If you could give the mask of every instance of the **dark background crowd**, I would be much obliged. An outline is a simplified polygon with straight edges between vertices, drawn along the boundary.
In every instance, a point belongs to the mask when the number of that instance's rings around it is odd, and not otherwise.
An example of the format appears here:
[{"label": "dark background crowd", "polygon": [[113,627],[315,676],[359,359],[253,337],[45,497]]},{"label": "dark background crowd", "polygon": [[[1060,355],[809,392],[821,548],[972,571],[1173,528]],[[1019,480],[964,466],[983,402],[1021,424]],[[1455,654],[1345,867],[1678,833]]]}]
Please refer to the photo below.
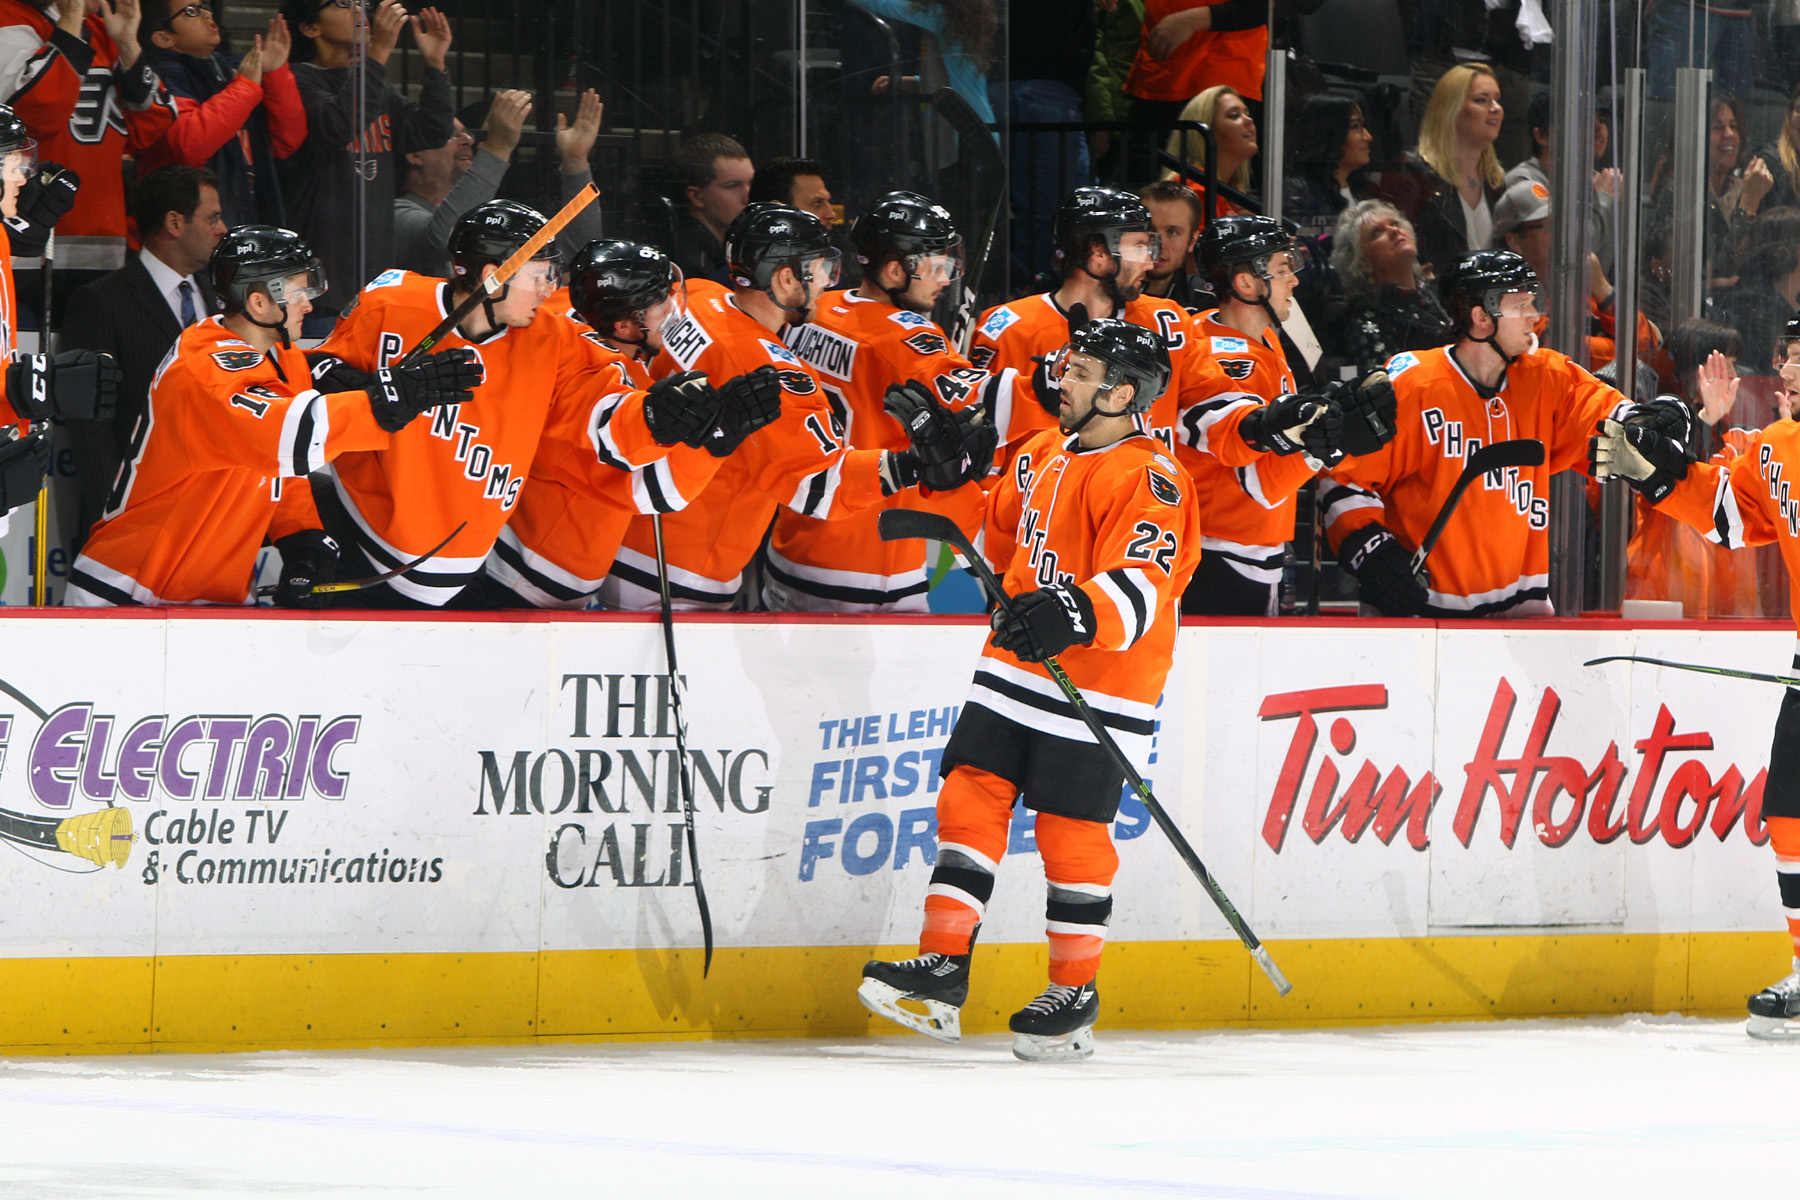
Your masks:
[{"label": "dark background crowd", "polygon": [[[1166,249],[1148,289],[1197,309],[1210,303],[1190,251],[1207,212],[1274,212],[1294,223],[1310,252],[1298,296],[1305,331],[1288,326],[1290,361],[1316,381],[1359,376],[1397,352],[1447,343],[1451,325],[1432,287],[1439,266],[1468,248],[1513,248],[1546,275],[1553,218],[1549,187],[1556,146],[1575,145],[1590,160],[1588,365],[1618,371],[1620,356],[1659,391],[1688,394],[1697,364],[1720,349],[1750,382],[1735,413],[1704,414],[1696,449],[1710,454],[1731,424],[1757,426],[1787,415],[1772,354],[1800,290],[1800,8],[1758,0],[1726,5],[1647,0],[1611,4],[1595,71],[1599,113],[1590,137],[1556,140],[1551,125],[1552,7],[1534,0],[1031,0],[575,0],[559,5],[450,4],[408,12],[397,0],[288,0],[281,4],[71,0],[59,6],[0,0],[0,91],[32,128],[43,158],[69,162],[78,143],[84,186],[58,237],[51,280],[33,258],[15,261],[23,328],[39,328],[46,297],[59,348],[109,349],[125,369],[124,397],[114,423],[66,429],[64,541],[76,544],[99,510],[156,365],[183,325],[210,311],[206,257],[227,228],[260,221],[300,231],[323,257],[331,286],[307,327],[321,337],[360,285],[390,267],[445,274],[444,237],[459,214],[497,195],[553,211],[592,178],[603,192],[581,233],[634,237],[666,247],[691,278],[722,277],[722,231],[749,200],[776,199],[818,214],[838,231],[879,193],[907,186],[946,204],[965,233],[981,305],[1046,288],[1052,276],[1051,212],[1072,187],[1099,182],[1136,190],[1152,208]],[[1666,115],[1681,65],[1713,70],[1705,153],[1704,311],[1678,324],[1670,295],[1674,134]],[[1637,245],[1626,245],[1610,106],[1621,69],[1645,67],[1650,108]],[[1774,581],[1748,569],[1735,585],[1705,580],[1687,612],[1745,616],[1784,608]],[[1266,195],[1269,46],[1287,50],[1279,204]],[[1333,594],[1316,572],[1303,514],[1285,606]],[[1637,266],[1641,321],[1622,335],[1611,317],[1614,284],[1625,259]],[[69,105],[49,101],[41,63],[51,49],[84,81]],[[1198,122],[1212,139],[1210,188]],[[1645,595],[1666,586],[1635,571]]]}]

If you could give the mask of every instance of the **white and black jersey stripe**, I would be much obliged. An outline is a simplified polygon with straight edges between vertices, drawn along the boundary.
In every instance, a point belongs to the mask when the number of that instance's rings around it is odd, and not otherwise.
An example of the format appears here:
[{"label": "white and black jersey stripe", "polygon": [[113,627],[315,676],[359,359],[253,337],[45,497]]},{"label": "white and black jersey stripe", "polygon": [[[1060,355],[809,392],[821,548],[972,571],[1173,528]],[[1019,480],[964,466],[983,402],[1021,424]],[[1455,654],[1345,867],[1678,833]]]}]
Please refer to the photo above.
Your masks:
[{"label": "white and black jersey stripe", "polygon": [[1235,392],[1221,394],[1191,406],[1182,412],[1179,420],[1181,441],[1199,452],[1209,452],[1208,440],[1211,427],[1228,413],[1238,408],[1262,404],[1261,399],[1248,393]]},{"label": "white and black jersey stripe", "polygon": [[[1052,679],[984,654],[975,673],[968,699],[1024,727],[1072,741],[1098,744],[1079,713]],[[1150,770],[1149,756],[1156,727],[1155,706],[1083,689],[1084,700],[1139,772]]]},{"label": "white and black jersey stripe", "polygon": [[765,601],[776,611],[850,612],[893,611],[928,612],[929,577],[924,566],[890,576],[822,567],[792,562],[770,547],[766,552]]},{"label": "white and black jersey stripe", "polygon": [[1334,523],[1350,512],[1362,509],[1372,509],[1379,513],[1384,510],[1384,504],[1380,497],[1371,491],[1346,484],[1328,484],[1324,490],[1321,499],[1324,520],[1328,528]]},{"label": "white and black jersey stripe", "polygon": [[[392,546],[374,532],[332,470],[328,469],[313,479],[312,494],[326,531],[341,542],[357,547],[380,572],[398,567],[417,556]],[[486,556],[453,557],[440,553],[383,584],[408,600],[435,607],[444,605],[480,576]]]},{"label": "white and black jersey stripe", "polygon": [[[598,595],[603,607],[626,611],[649,611],[660,607],[660,596],[656,559],[621,545],[606,581],[602,582]],[[734,603],[741,585],[741,575],[725,581],[713,580],[670,564],[667,571],[673,608],[684,610],[726,610]]]},{"label": "white and black jersey stripe", "polygon": [[294,398],[286,410],[277,457],[279,473],[290,478],[306,476],[324,467],[327,461],[325,448],[330,429],[328,409],[321,394],[309,389]]},{"label": "white and black jersey stripe", "polygon": [[1286,560],[1286,549],[1282,546],[1266,546],[1250,545],[1202,536],[1201,547],[1204,556],[1215,557],[1225,560],[1232,570],[1246,578],[1261,584],[1280,583]]},{"label": "white and black jersey stripe", "polygon": [[1727,548],[1736,549],[1744,546],[1744,521],[1731,483],[1731,471],[1720,471],[1713,506],[1713,528],[1705,533],[1706,539]]},{"label": "white and black jersey stripe", "polygon": [[666,457],[632,473],[631,485],[634,504],[639,513],[649,515],[677,512],[686,507],[692,498],[682,494],[676,483],[673,472]]},{"label": "white and black jersey stripe", "polygon": [[1120,649],[1126,649],[1135,644],[1148,631],[1156,616],[1156,587],[1143,570],[1118,568],[1101,573],[1090,580],[1114,603],[1128,638]]},{"label": "white and black jersey stripe", "polygon": [[839,455],[828,467],[804,478],[788,503],[788,507],[804,516],[823,517],[829,510],[841,479],[843,456]]},{"label": "white and black jersey stripe", "polygon": [[605,397],[594,405],[589,431],[590,443],[601,463],[620,470],[631,471],[647,466],[646,462],[633,461],[620,450],[611,427],[611,423],[620,406],[630,395],[626,392],[618,392]]}]

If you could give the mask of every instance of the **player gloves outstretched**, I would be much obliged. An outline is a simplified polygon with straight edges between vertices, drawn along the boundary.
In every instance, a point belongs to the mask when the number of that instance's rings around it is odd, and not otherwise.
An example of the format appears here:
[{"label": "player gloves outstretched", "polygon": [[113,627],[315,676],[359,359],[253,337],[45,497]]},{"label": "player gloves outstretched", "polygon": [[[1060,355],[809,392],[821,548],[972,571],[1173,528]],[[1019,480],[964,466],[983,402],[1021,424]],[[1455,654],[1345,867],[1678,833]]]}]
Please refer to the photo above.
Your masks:
[{"label": "player gloves outstretched", "polygon": [[717,424],[703,446],[715,458],[728,457],[752,434],[780,417],[782,387],[779,374],[773,366],[762,366],[729,380],[719,389],[720,405]]},{"label": "player gloves outstretched", "polygon": [[1341,382],[1328,385],[1325,393],[1342,409],[1342,428],[1339,446],[1344,456],[1356,457],[1375,453],[1394,438],[1396,427],[1397,397],[1386,371],[1376,370],[1356,384]]},{"label": "player gloves outstretched", "polygon": [[1285,456],[1303,452],[1320,462],[1331,464],[1343,457],[1339,447],[1343,426],[1343,412],[1335,403],[1323,397],[1289,394],[1255,408],[1242,419],[1240,430],[1246,442],[1257,451]]},{"label": "player gloves outstretched", "polygon": [[965,483],[984,477],[990,471],[998,441],[996,429],[982,420],[979,412],[953,411],[942,404],[934,390],[914,379],[888,387],[882,407],[906,429],[910,443],[908,451],[885,452],[880,465],[883,493],[890,496],[916,484],[935,492],[951,491]]},{"label": "player gloves outstretched", "polygon": [[1649,423],[1620,422],[1609,418],[1598,423],[1597,433],[1589,442],[1590,475],[1598,481],[1621,477],[1653,504],[1662,501],[1687,474],[1693,460],[1684,444],[1660,432]]},{"label": "player gloves outstretched", "polygon": [[309,529],[297,532],[276,540],[273,544],[282,557],[282,572],[272,601],[276,606],[294,608],[319,608],[327,603],[327,597],[313,592],[314,585],[331,582],[341,552],[338,543],[321,529]]},{"label": "player gloves outstretched", "polygon": [[718,425],[722,401],[719,391],[713,387],[702,372],[687,371],[676,373],[658,380],[649,387],[643,405],[644,416],[653,437],[660,446],[683,444],[696,449],[704,447]]},{"label": "player gloves outstretched", "polygon": [[379,369],[367,389],[375,421],[387,432],[398,432],[419,415],[438,406],[467,403],[473,399],[473,389],[483,383],[484,371],[481,361],[470,348],[459,348],[428,355],[414,363]]},{"label": "player gloves outstretched", "polygon": [[1429,604],[1429,578],[1423,570],[1415,571],[1412,566],[1412,554],[1385,526],[1373,522],[1343,539],[1338,550],[1339,565],[1357,579],[1362,600],[1380,610],[1383,615],[1397,617],[1425,615]]},{"label": "player gloves outstretched", "polygon": [[73,350],[54,355],[34,354],[16,356],[5,370],[5,393],[18,415],[35,422],[54,416],[74,420],[108,420],[114,415],[121,372],[110,355],[86,350]]},{"label": "player gloves outstretched", "polygon": [[1095,613],[1091,601],[1082,589],[1071,584],[1057,584],[1047,588],[1024,593],[995,609],[990,622],[994,632],[993,642],[996,647],[1013,654],[1023,661],[1037,663],[1059,654],[1074,645],[1091,643],[1096,633]]}]

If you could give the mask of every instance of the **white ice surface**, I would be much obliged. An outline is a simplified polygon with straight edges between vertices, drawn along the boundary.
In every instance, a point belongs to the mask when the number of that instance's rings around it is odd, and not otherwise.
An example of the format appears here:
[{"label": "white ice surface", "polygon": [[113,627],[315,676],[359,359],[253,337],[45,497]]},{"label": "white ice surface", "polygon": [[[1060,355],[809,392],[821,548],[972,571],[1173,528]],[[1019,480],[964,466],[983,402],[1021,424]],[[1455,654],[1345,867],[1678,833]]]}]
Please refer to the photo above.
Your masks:
[{"label": "white ice surface", "polygon": [[6,1060],[0,1065],[0,1197],[426,1196],[521,1197],[1015,1197],[1190,1196],[1215,1198],[1421,1197],[1741,1198],[1794,1195],[1797,1130],[1785,1107],[1800,1066],[1800,1046],[1751,1042],[1736,1021],[1628,1018],[1615,1020],[1412,1026],[1373,1030],[1183,1034],[1099,1032],[1099,1054],[1088,1063],[1032,1067],[1012,1061],[1005,1037],[982,1037],[945,1047],[915,1036],[863,1040]]}]

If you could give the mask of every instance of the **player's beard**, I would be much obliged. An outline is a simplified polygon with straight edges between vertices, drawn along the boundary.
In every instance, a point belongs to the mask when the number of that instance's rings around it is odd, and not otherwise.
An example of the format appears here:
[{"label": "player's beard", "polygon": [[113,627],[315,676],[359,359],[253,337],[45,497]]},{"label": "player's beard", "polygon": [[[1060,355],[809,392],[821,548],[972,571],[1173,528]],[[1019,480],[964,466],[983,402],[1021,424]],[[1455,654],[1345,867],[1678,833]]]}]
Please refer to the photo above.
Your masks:
[{"label": "player's beard", "polygon": [[1102,291],[1106,296],[1116,315],[1129,303],[1141,296],[1143,285],[1142,279],[1132,285],[1122,285],[1119,281],[1119,276],[1116,274],[1100,277],[1099,282]]}]

